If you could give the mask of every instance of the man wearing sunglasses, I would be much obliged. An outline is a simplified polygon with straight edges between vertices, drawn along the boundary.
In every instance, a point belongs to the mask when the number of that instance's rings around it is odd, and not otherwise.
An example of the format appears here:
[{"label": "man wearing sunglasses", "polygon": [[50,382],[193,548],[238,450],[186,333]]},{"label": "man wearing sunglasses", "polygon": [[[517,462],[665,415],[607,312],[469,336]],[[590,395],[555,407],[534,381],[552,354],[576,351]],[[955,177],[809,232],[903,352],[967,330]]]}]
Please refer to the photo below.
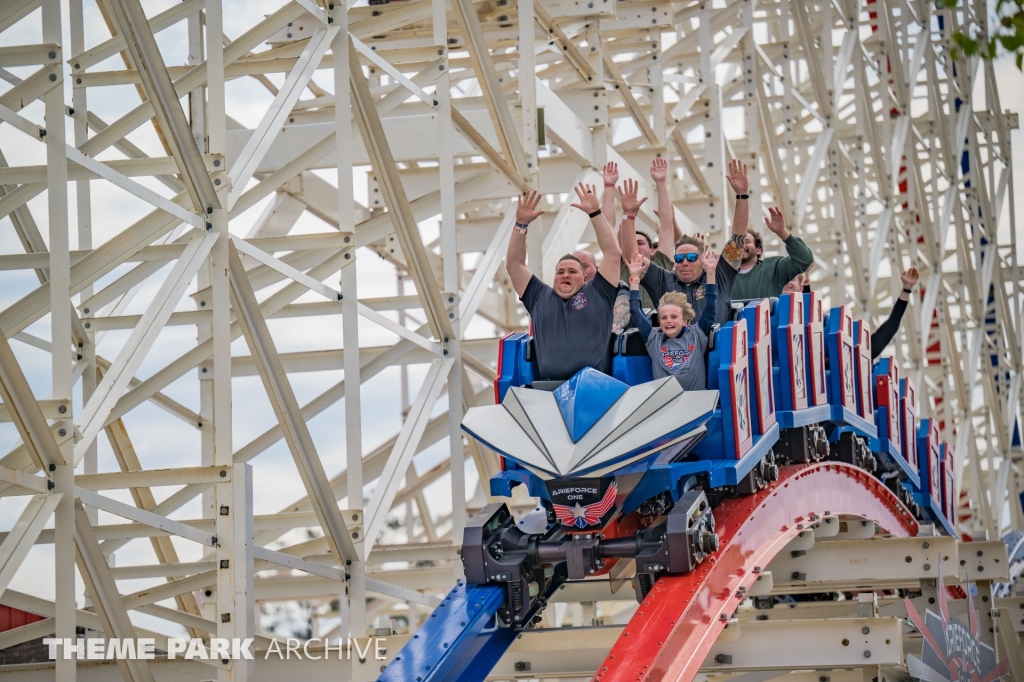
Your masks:
[{"label": "man wearing sunglasses", "polygon": [[614,302],[618,291],[620,250],[611,228],[603,216],[594,186],[581,184],[575,189],[579,202],[571,205],[589,214],[603,257],[593,277],[588,279],[586,266],[577,255],[567,254],[557,262],[553,286],[547,285],[532,273],[526,263],[526,236],[530,223],[545,211],[536,210],[542,195],[535,191],[525,192],[520,198],[506,259],[506,268],[513,286],[531,317],[540,380],[566,380],[585,367],[592,367],[607,374],[612,373],[609,346],[612,328]]},{"label": "man wearing sunglasses", "polygon": [[[669,200],[667,182],[656,181],[659,197],[659,250],[674,259],[671,271],[645,258],[645,269],[640,283],[657,305],[664,294],[673,291],[684,293],[699,319],[704,306],[706,276],[700,257],[707,248],[701,236],[685,235],[673,242],[672,220],[674,211]],[[722,324],[729,320],[732,289],[742,257],[743,240],[748,228],[749,215],[747,166],[736,159],[729,163],[729,173],[726,177],[736,194],[737,201],[734,213],[731,237],[724,247],[716,269],[715,276],[718,292],[718,310],[715,322]],[[628,261],[637,250],[634,222],[624,219],[620,234],[620,245],[623,257]],[[674,252],[668,249],[675,243]],[[623,205],[628,201],[624,194]]]}]

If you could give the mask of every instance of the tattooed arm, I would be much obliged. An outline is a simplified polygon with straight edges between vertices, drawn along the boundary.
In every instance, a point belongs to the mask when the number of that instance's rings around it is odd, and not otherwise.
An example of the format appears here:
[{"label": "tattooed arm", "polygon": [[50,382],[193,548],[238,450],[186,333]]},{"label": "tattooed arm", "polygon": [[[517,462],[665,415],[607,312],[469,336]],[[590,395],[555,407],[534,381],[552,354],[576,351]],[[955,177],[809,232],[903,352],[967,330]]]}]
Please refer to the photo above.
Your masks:
[{"label": "tattooed arm", "polygon": [[737,234],[733,233],[722,249],[721,260],[729,264],[733,269],[738,270],[742,259],[743,251],[743,245],[745,234]]}]

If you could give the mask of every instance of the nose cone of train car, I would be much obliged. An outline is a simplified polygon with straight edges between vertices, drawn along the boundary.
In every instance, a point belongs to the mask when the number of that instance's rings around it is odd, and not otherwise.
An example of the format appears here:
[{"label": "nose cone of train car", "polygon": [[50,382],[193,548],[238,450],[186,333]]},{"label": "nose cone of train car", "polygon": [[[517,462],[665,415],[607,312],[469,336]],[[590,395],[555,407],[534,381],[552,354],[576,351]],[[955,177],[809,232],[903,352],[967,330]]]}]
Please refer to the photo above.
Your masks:
[{"label": "nose cone of train car", "polygon": [[702,428],[711,417],[718,401],[718,391],[684,391],[673,377],[669,377],[632,387],[593,369],[585,368],[553,392],[514,387],[508,391],[500,405],[477,407],[468,410],[461,426],[467,433],[490,448],[546,479],[574,476],[604,476],[682,441]]}]

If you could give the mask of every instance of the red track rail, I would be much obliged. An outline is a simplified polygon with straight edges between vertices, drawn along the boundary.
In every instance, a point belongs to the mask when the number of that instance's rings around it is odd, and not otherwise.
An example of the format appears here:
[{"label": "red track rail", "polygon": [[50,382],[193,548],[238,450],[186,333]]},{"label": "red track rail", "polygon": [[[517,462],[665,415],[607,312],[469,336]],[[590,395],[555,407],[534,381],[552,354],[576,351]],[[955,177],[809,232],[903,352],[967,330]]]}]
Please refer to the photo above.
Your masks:
[{"label": "red track rail", "polygon": [[594,677],[595,682],[651,682],[667,680],[691,681],[742,597],[737,595],[741,587],[749,589],[756,579],[755,567],[765,567],[815,516],[842,515],[874,520],[891,534],[903,537],[916,535],[918,525],[910,513],[880,481],[863,470],[844,464],[832,462],[782,467],[780,479],[755,495],[724,500],[713,512],[722,548],[691,574],[663,577],[657,582],[626,627]]}]

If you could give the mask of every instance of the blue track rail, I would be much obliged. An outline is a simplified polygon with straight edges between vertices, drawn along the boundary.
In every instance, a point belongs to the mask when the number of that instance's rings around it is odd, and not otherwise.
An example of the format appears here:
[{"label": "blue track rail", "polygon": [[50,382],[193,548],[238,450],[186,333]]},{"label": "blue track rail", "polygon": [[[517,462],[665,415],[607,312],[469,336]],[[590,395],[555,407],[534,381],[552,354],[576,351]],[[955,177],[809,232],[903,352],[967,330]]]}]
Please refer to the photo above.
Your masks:
[{"label": "blue track rail", "polygon": [[[468,585],[463,581],[459,581],[382,674],[376,679],[380,682],[478,682],[487,676],[517,636],[518,630],[502,625],[496,615],[505,602],[506,595],[504,586],[488,585]],[[549,597],[564,583],[564,570],[557,571],[545,597]]]},{"label": "blue track rail", "polygon": [[480,585],[468,586],[461,580],[450,592],[394,660],[378,678],[378,682],[436,682],[464,679],[483,679],[513,640],[516,632],[509,628],[495,627],[496,614],[505,601],[505,588],[500,586]]}]

